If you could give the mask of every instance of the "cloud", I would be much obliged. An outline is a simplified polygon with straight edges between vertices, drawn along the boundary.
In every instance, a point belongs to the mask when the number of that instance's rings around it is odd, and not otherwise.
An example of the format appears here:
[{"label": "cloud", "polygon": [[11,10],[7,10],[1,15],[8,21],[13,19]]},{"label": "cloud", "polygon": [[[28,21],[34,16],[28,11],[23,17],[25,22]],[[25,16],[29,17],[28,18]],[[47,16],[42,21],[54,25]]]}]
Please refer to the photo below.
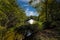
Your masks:
[{"label": "cloud", "polygon": [[34,11],[30,11],[28,7],[25,12],[27,16],[38,16],[37,12]]},{"label": "cloud", "polygon": [[29,8],[27,8],[25,12],[27,16],[29,16],[33,15],[33,11],[29,11]]},{"label": "cloud", "polygon": [[27,16],[32,16],[30,15],[34,16],[37,16],[37,13],[36,9],[29,5],[27,2],[31,1],[29,0],[17,0],[17,1],[19,5],[20,6],[24,9]]},{"label": "cloud", "polygon": [[31,11],[30,12],[31,17],[33,15],[35,15],[33,13],[35,12]]},{"label": "cloud", "polygon": [[32,5],[35,5],[39,3],[40,2],[42,1],[40,0],[33,0]]}]

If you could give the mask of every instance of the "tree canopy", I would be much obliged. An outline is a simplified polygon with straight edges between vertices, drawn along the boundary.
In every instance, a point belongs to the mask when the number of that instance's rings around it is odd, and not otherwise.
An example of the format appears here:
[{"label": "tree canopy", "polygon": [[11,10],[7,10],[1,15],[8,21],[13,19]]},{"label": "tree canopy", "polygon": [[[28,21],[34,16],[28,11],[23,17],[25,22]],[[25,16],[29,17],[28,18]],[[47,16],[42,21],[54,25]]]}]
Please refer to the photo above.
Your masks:
[{"label": "tree canopy", "polygon": [[[60,39],[60,33],[59,35],[60,31],[60,3],[59,3],[55,0],[45,0],[33,5],[32,5],[35,0],[31,0],[29,3],[29,5],[30,5],[36,9],[39,14],[39,16],[29,16],[31,17],[26,16],[25,12],[22,8],[17,5],[16,0],[0,0],[0,40],[28,40],[26,39],[33,40],[46,40],[44,39],[49,40],[60,40],[59,37]],[[35,23],[32,25],[26,22],[27,18],[28,19],[31,18],[35,20]],[[28,37],[24,37],[27,36],[24,34],[29,34],[28,31],[30,32],[31,30],[32,35]],[[20,33],[21,32],[23,33]]]}]

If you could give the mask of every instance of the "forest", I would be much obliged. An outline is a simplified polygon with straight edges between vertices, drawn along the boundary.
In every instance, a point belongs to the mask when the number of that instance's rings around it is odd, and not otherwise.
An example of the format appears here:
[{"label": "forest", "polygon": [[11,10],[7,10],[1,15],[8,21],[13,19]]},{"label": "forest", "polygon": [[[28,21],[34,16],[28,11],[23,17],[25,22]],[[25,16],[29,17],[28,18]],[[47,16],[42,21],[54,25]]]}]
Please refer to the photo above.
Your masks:
[{"label": "forest", "polygon": [[[31,4],[34,2],[31,0],[29,3],[30,5],[36,9],[39,15],[40,16],[26,16],[25,12],[22,8],[17,5],[16,0],[0,0],[0,40],[60,40],[60,2],[59,2],[56,0],[44,0],[44,3],[43,1],[39,3],[38,3],[35,5]],[[35,20],[33,24],[29,24],[27,21],[30,19],[34,19]]]}]

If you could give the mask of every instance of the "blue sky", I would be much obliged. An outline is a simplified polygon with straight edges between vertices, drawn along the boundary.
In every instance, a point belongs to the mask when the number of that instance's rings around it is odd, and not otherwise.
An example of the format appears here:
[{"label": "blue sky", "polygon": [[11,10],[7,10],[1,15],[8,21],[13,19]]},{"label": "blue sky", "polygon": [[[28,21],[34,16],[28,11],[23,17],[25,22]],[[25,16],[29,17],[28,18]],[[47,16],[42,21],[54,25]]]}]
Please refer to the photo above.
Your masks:
[{"label": "blue sky", "polygon": [[28,4],[30,3],[27,3],[31,0],[17,0],[17,2],[18,6],[22,7],[24,9],[27,16],[32,16],[30,15],[34,16],[38,16],[38,14],[35,8]]},{"label": "blue sky", "polygon": [[[29,16],[33,15],[34,16],[38,16],[38,14],[35,8],[28,4],[30,3],[27,3],[31,0],[17,0],[18,7],[19,6],[23,8],[21,9],[24,9],[27,16]],[[37,0],[39,1],[35,0],[36,1],[31,4],[33,5],[37,5],[35,4],[40,2],[41,4],[41,1],[45,1],[43,0]],[[57,0],[57,2],[60,2],[60,0]]]}]

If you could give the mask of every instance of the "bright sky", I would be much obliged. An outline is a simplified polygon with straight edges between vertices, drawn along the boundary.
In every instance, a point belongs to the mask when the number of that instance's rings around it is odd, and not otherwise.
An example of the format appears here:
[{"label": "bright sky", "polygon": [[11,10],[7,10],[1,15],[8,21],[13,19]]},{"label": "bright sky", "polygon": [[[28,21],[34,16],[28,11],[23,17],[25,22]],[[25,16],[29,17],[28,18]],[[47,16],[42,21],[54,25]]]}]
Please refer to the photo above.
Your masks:
[{"label": "bright sky", "polygon": [[[32,16],[30,15],[37,16],[38,16],[36,9],[30,5],[29,4],[28,2],[31,0],[17,0],[17,4],[24,9],[27,16]],[[36,5],[36,3],[40,3],[38,2],[42,3],[40,2],[45,0],[33,0],[33,1],[32,5]],[[59,1],[60,3],[60,0],[57,0],[57,3]]]},{"label": "bright sky", "polygon": [[18,5],[22,7],[24,9],[27,16],[32,16],[30,15],[34,16],[38,16],[36,9],[27,3],[31,0],[17,0]]},{"label": "bright sky", "polygon": [[31,24],[35,23],[34,22],[33,18],[32,20],[31,18],[28,22]]}]

